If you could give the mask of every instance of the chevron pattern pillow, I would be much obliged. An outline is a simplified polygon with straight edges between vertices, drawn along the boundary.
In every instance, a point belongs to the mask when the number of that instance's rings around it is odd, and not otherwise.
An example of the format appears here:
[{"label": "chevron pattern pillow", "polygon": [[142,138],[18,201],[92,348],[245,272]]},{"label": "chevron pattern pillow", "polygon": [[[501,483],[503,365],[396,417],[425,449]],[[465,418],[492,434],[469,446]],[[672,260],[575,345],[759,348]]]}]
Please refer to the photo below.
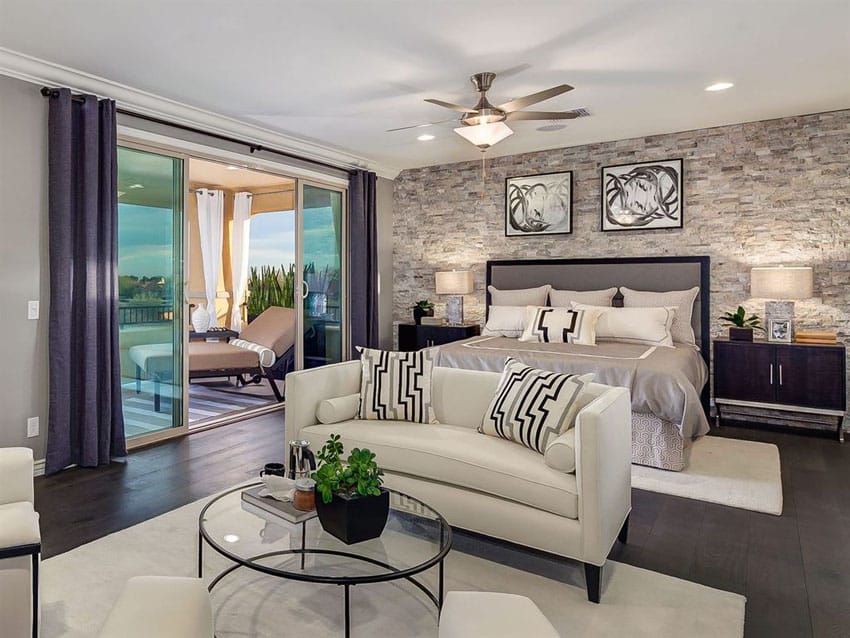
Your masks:
[{"label": "chevron pattern pillow", "polygon": [[557,373],[534,368],[508,357],[495,395],[486,412],[478,432],[503,438],[523,445],[544,455],[548,443],[572,427],[581,404],[578,398],[593,378],[593,374],[576,375]]},{"label": "chevron pattern pillow", "polygon": [[360,418],[370,420],[397,420],[421,423],[431,423],[435,421],[431,398],[431,380],[433,365],[433,357],[432,350],[426,349],[414,352],[394,352],[363,348],[357,348],[361,354],[361,385]]}]

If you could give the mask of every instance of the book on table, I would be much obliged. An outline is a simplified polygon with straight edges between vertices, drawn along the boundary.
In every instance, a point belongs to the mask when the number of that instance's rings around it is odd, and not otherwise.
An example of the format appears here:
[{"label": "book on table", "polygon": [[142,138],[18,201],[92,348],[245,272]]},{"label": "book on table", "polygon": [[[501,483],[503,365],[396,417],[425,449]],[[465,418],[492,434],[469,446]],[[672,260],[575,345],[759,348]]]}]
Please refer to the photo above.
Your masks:
[{"label": "book on table", "polygon": [[242,491],[242,505],[245,510],[265,518],[264,514],[270,514],[276,517],[281,518],[290,523],[296,524],[312,519],[317,515],[315,510],[309,511],[302,511],[295,508],[292,502],[280,501],[269,496],[261,496],[260,492],[265,490],[265,486],[257,486]]}]

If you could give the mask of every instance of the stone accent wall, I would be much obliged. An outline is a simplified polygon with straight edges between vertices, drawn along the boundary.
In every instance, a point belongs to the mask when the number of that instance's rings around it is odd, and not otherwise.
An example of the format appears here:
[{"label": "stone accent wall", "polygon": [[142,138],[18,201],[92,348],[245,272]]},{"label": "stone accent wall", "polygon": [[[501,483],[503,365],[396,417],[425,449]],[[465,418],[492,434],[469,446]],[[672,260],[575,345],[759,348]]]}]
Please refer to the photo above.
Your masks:
[{"label": "stone accent wall", "polygon": [[[394,182],[394,321],[411,321],[411,306],[416,300],[429,298],[437,302],[436,315],[444,315],[444,306],[434,293],[434,271],[454,268],[475,270],[476,292],[465,298],[465,317],[471,320],[484,319],[484,266],[487,259],[686,255],[708,255],[712,258],[711,291],[712,335],[717,336],[724,332],[716,316],[741,304],[763,317],[763,300],[749,300],[749,269],[756,265],[794,264],[814,267],[816,299],[797,302],[797,327],[837,330],[841,339],[850,337],[850,110],[839,111],[587,145],[488,159],[486,182],[482,182],[480,161],[441,165],[403,171]],[[606,233],[600,232],[600,168],[605,165],[679,158],[684,158],[684,229]],[[508,176],[573,170],[574,176],[572,235],[507,238],[504,233],[504,179]]]}]

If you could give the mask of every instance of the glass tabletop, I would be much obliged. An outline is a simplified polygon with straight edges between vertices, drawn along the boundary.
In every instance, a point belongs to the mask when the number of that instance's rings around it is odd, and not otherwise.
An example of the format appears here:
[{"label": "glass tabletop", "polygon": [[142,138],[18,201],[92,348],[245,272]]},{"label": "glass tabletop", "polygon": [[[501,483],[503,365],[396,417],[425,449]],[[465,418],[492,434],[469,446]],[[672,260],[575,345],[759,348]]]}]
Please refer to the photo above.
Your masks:
[{"label": "glass tabletop", "polygon": [[268,513],[242,500],[242,491],[261,484],[242,485],[217,497],[204,508],[199,518],[199,529],[202,536],[214,549],[234,562],[270,574],[302,581],[352,584],[390,580],[418,573],[440,562],[450,550],[452,539],[451,528],[441,515],[423,502],[402,493],[390,490],[390,510],[386,527],[379,538],[348,545],[324,531],[316,516],[303,523],[292,523],[274,514]]}]

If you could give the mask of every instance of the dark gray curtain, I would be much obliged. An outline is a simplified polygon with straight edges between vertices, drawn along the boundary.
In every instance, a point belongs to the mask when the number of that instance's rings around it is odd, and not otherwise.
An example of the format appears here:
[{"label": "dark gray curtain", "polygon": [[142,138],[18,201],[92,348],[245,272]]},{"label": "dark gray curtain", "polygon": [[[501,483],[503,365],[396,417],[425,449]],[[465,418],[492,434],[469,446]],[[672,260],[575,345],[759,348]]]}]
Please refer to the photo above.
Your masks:
[{"label": "dark gray curtain", "polygon": [[349,194],[348,235],[349,239],[350,325],[350,340],[353,357],[360,358],[355,347],[362,346],[373,348],[378,347],[377,242],[376,197],[377,174],[356,169],[349,178]]},{"label": "dark gray curtain", "polygon": [[59,89],[49,96],[49,245],[50,279],[49,344],[49,413],[46,464],[46,473],[54,473],[71,464],[88,467],[109,463],[112,458],[126,454],[121,397],[118,332],[117,257],[117,139],[115,102],[90,96],[72,96],[68,89]]}]

